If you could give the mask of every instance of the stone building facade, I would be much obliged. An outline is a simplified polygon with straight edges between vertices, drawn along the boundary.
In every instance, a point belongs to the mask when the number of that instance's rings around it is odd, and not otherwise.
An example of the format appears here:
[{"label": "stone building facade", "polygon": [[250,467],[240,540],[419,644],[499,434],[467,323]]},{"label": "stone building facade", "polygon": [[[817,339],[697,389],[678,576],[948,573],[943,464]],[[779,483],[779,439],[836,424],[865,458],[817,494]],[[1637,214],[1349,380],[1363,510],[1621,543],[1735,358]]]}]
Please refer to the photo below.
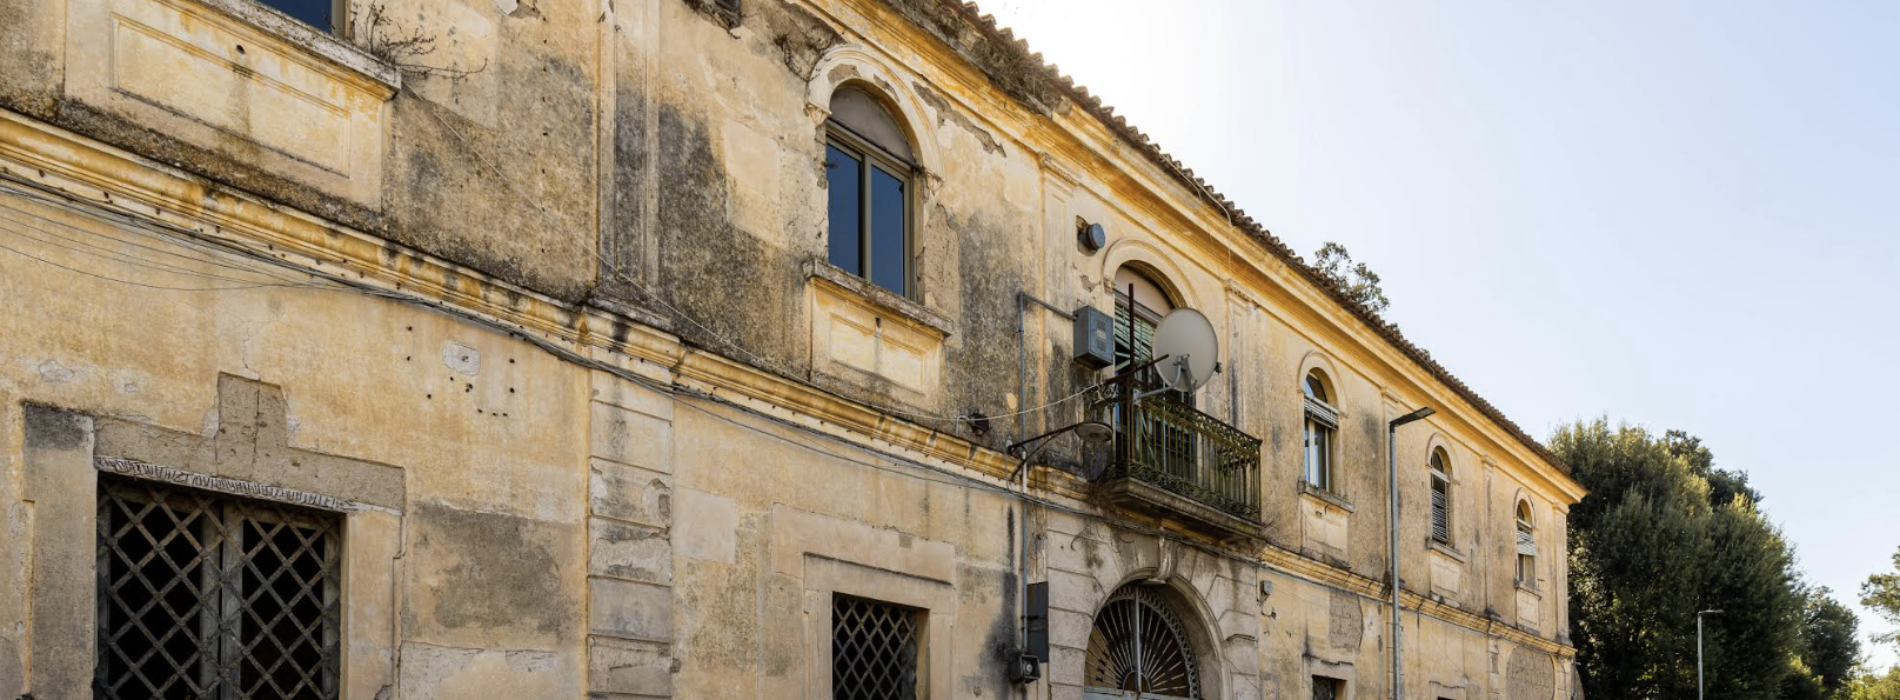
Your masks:
[{"label": "stone building facade", "polygon": [[[1566,614],[1565,512],[1583,493],[1549,453],[1422,351],[1346,299],[1261,227],[968,5],[940,0],[0,0],[0,622],[0,697],[597,698],[1374,698],[1391,696],[1386,422],[1424,406],[1438,413],[1397,431],[1403,691],[1406,698],[1541,700],[1575,696]],[[1217,329],[1221,372],[1192,394],[1153,390],[1164,365],[1103,385],[1154,350],[1147,337],[1170,309],[1197,309]],[[1086,420],[1115,430],[1062,433],[1026,455],[1009,445]],[[1019,681],[1025,650],[1040,652],[1033,680]]]}]

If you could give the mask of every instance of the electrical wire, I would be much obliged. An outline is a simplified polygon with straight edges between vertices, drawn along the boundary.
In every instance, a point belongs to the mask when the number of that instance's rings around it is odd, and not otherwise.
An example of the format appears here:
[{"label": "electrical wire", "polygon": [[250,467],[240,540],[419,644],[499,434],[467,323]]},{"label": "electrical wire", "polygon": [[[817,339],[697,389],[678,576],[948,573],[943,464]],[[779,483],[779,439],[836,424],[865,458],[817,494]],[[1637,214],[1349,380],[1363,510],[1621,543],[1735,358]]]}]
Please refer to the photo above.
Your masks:
[{"label": "electrical wire", "polygon": [[41,244],[87,256],[98,258],[164,274],[193,277],[214,281],[230,282],[241,286],[235,287],[224,287],[218,289],[244,289],[266,287],[301,287],[310,285],[285,281],[274,277],[268,282],[251,279],[242,279],[207,273],[139,257],[135,254],[118,251],[64,237],[46,230],[24,224],[0,214],[0,221],[24,226],[48,235],[65,243],[38,238],[16,228],[8,228],[9,232]]},{"label": "electrical wire", "polygon": [[[1133,532],[1160,538],[1218,557],[1249,564],[1257,570],[1270,569],[1254,555],[1217,548],[1135,522],[1084,510],[979,478],[915,460],[862,443],[850,441],[712,394],[674,383],[666,384],[565,348],[522,329],[417,294],[389,291],[359,280],[299,266],[235,246],[229,248],[196,238],[200,233],[164,222],[52,198],[0,184],[0,191],[85,214],[116,219],[132,229],[216,255],[226,255],[330,282],[333,286],[314,284],[259,284],[237,287],[190,288],[155,285],[103,275],[67,266],[0,244],[0,249],[73,273],[130,286],[169,291],[201,292],[283,287],[354,292],[426,308],[522,341],[571,364],[603,372],[678,399],[677,404],[725,423],[840,461],[941,485],[974,488]],[[867,452],[890,461],[890,465],[859,458],[788,437],[702,406],[701,402],[727,407],[843,446],[854,451]],[[1311,584],[1383,603],[1385,600],[1292,572],[1279,572]],[[1089,392],[1093,387],[1026,412],[1062,403]],[[267,274],[232,265],[219,264],[230,269]],[[15,179],[0,173],[0,181]],[[168,231],[151,231],[147,225]],[[179,274],[206,276],[196,272]]]}]

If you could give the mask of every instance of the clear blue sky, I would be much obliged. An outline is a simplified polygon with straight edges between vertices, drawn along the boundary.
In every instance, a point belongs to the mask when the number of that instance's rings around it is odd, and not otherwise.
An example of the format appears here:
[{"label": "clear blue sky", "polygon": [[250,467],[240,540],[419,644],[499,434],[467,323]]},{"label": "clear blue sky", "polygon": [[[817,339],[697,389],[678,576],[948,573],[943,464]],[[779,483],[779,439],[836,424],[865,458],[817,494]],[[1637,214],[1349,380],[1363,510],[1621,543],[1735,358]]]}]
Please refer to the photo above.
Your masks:
[{"label": "clear blue sky", "polygon": [[[1122,0],[987,0],[980,4],[1304,255],[1335,239],[1384,276],[1393,321],[1483,395],[1540,438],[1573,418],[1603,415],[1656,429],[1683,428],[1706,439],[1722,467],[1745,470],[1766,495],[1765,508],[1797,545],[1803,570],[1861,613],[1863,632],[1883,629],[1858,603],[1858,585],[1900,546],[1900,369],[1895,369],[1900,275],[1900,2],[1615,0],[1605,2],[1241,0],[1157,3]],[[1873,662],[1894,664],[1894,651],[1868,646]]]}]

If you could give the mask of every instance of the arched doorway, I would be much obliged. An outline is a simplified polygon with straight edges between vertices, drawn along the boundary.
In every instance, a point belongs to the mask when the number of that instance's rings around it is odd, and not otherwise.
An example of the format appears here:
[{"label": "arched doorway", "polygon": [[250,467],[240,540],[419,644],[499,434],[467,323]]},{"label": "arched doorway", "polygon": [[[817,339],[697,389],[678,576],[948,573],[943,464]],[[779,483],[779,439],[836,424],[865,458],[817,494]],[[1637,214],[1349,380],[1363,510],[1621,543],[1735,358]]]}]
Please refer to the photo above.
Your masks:
[{"label": "arched doorway", "polygon": [[1179,607],[1164,594],[1165,586],[1130,584],[1113,593],[1097,614],[1085,654],[1084,699],[1089,700],[1199,700],[1203,697],[1199,666]]}]

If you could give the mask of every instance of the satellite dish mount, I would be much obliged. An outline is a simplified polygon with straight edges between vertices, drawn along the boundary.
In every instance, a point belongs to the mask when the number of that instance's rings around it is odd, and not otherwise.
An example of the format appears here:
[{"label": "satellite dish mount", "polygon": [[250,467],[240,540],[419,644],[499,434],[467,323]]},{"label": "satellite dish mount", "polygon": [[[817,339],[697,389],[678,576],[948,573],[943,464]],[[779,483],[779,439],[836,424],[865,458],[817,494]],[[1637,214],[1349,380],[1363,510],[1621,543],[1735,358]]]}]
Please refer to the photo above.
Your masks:
[{"label": "satellite dish mount", "polygon": [[[1122,374],[1129,375],[1152,366],[1162,378],[1164,386],[1136,395],[1138,401],[1159,392],[1170,390],[1189,394],[1204,386],[1220,369],[1218,354],[1218,334],[1205,316],[1194,309],[1182,307],[1169,312],[1157,327],[1153,335],[1151,353],[1154,358],[1138,366],[1132,366]],[[1131,353],[1134,346],[1134,287],[1130,285],[1128,296],[1130,326],[1127,340]]]}]

